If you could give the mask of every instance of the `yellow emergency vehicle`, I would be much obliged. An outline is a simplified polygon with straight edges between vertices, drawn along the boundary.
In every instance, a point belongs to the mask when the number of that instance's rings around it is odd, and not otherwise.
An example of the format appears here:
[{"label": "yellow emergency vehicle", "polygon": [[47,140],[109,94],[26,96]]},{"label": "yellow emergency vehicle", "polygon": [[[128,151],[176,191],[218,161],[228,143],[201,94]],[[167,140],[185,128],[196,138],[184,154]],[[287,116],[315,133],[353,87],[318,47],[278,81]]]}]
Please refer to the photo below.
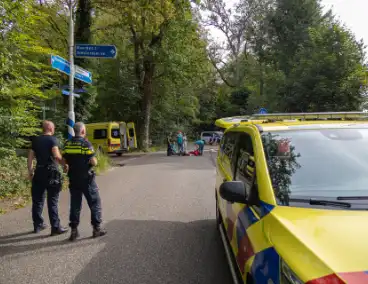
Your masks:
[{"label": "yellow emergency vehicle", "polygon": [[100,122],[96,123],[86,124],[87,135],[87,139],[91,142],[93,146],[96,150],[101,151],[105,153],[114,153],[119,156],[121,156],[123,152],[126,152],[132,149],[137,149],[137,141],[136,137],[135,126],[133,122],[126,123],[124,122]]},{"label": "yellow emergency vehicle", "polygon": [[220,145],[217,160],[217,173],[215,191],[217,224],[223,241],[233,277],[235,283],[279,284],[315,284],[330,283],[339,284],[348,283],[359,284],[368,283],[368,229],[366,225],[368,218],[368,122],[366,113],[356,112],[311,113],[265,114],[242,118],[216,120],[216,125],[223,125],[226,129]]}]

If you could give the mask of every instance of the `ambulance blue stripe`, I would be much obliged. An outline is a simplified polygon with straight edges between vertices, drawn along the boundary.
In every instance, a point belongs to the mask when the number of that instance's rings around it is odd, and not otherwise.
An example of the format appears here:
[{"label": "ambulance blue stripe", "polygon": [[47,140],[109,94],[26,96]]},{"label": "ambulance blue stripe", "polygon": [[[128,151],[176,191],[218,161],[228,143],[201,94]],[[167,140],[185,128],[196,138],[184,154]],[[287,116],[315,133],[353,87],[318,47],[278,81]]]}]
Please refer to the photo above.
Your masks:
[{"label": "ambulance blue stripe", "polygon": [[262,218],[266,216],[268,214],[273,210],[275,206],[262,201],[260,201],[261,209],[261,215],[260,217]]},{"label": "ambulance blue stripe", "polygon": [[246,231],[249,227],[250,226],[260,220],[258,219],[250,208],[246,206],[243,210],[239,212],[236,224],[236,228],[237,240],[238,248],[240,247],[240,243],[246,233]]},{"label": "ambulance blue stripe", "polygon": [[248,207],[246,207],[247,214],[249,222],[250,223],[249,226],[257,222],[258,220],[259,222],[259,220],[255,215],[252,210]]},{"label": "ambulance blue stripe", "polygon": [[280,258],[278,254],[274,248],[271,247],[257,253],[252,264],[251,272],[256,284],[257,283],[276,283],[274,284],[280,283]]}]

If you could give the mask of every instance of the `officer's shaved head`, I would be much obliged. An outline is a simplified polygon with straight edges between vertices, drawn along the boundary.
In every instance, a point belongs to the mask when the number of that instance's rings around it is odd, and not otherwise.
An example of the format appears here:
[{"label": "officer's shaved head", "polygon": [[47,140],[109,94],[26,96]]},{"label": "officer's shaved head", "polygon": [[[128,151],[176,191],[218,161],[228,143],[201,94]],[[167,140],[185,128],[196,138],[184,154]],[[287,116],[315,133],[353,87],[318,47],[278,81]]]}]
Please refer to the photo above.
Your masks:
[{"label": "officer's shaved head", "polygon": [[50,121],[46,120],[44,122],[43,120],[42,127],[44,135],[45,133],[49,133],[54,134],[55,128],[54,123]]},{"label": "officer's shaved head", "polygon": [[75,136],[79,136],[84,137],[86,133],[86,131],[85,124],[82,122],[77,122],[74,126],[74,128]]}]

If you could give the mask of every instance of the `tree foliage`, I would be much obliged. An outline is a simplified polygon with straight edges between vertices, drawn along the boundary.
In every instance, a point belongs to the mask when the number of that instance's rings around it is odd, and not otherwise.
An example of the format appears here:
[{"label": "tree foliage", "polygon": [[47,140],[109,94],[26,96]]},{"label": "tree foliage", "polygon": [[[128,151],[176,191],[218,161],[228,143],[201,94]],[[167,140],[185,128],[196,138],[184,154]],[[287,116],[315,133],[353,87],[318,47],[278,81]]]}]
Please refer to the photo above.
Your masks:
[{"label": "tree foliage", "polygon": [[[363,43],[357,41],[353,34],[335,19],[331,11],[323,13],[319,0],[264,0],[260,1],[242,0],[236,8],[236,13],[234,17],[230,17],[231,12],[224,7],[224,0],[207,0],[205,7],[210,14],[208,18],[203,20],[204,24],[210,24],[224,33],[230,55],[221,68],[216,68],[223,83],[220,90],[225,87],[229,104],[233,92],[239,93],[241,87],[249,91],[247,98],[247,112],[251,113],[264,106],[271,111],[291,112],[324,111],[358,110],[366,90],[365,73],[365,56]],[[242,53],[237,52],[235,59],[232,47],[234,39],[236,43],[242,42]],[[229,84],[228,77],[235,74],[241,74],[241,80],[236,84]],[[235,27],[242,27],[244,37],[237,36]],[[239,105],[235,104],[238,114],[242,112]],[[209,49],[209,54],[213,56],[213,49]]]},{"label": "tree foliage", "polygon": [[[108,121],[133,121],[138,125],[141,148],[147,148],[150,142],[161,143],[168,132],[180,129],[193,134],[211,126],[217,117],[254,113],[262,106],[272,111],[331,111],[359,109],[366,90],[366,75],[364,45],[329,12],[323,14],[320,2],[315,0],[241,0],[236,7],[228,7],[223,0],[186,1],[156,0],[151,1],[143,0],[74,0],[76,17],[75,42],[80,43],[113,44],[118,47],[118,56],[115,60],[95,59],[76,59],[76,64],[93,72],[93,85],[89,86],[76,80],[76,88],[82,87],[88,91],[76,99],[76,118],[85,122]],[[0,75],[0,147],[18,147],[13,141],[22,142],[20,138],[33,134],[40,120],[45,117],[56,122],[58,130],[65,130],[65,119],[67,111],[67,97],[61,97],[61,89],[68,85],[68,76],[49,68],[49,55],[56,54],[68,59],[68,10],[66,0],[24,0],[18,1],[4,0],[0,5],[2,40],[0,44],[1,58]],[[207,26],[217,28],[224,36],[225,43],[212,40],[206,31]],[[42,105],[48,107],[43,116],[41,110]]]},{"label": "tree foliage", "polygon": [[50,54],[51,50],[41,45],[35,29],[44,18],[43,12],[37,11],[28,1],[16,1],[6,0],[1,2],[0,13],[2,20],[0,23],[0,31],[2,39],[0,43],[0,61],[1,59],[0,71],[0,148],[13,149],[22,145],[24,141],[20,138],[31,135],[37,130],[38,122],[37,117],[38,115],[40,102],[50,97],[53,93],[45,91],[53,82],[53,77],[50,71],[44,56]]}]

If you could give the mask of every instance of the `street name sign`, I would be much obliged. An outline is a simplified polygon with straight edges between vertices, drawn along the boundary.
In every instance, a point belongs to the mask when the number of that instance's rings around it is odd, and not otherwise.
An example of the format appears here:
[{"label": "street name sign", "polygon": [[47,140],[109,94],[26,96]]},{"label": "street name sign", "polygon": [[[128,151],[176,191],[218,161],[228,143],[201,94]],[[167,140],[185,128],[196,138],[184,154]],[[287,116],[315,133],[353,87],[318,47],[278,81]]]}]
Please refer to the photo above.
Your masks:
[{"label": "street name sign", "polygon": [[76,44],[75,51],[75,57],[94,58],[116,58],[117,54],[117,49],[115,45],[103,45],[83,44]]},{"label": "street name sign", "polygon": [[[53,55],[51,55],[51,64],[52,68],[56,69],[61,72],[67,74],[65,75],[70,75],[70,63],[65,59],[59,56]],[[75,73],[74,77],[79,80],[89,84],[93,83],[92,82],[92,73],[76,65],[75,66]]]}]

